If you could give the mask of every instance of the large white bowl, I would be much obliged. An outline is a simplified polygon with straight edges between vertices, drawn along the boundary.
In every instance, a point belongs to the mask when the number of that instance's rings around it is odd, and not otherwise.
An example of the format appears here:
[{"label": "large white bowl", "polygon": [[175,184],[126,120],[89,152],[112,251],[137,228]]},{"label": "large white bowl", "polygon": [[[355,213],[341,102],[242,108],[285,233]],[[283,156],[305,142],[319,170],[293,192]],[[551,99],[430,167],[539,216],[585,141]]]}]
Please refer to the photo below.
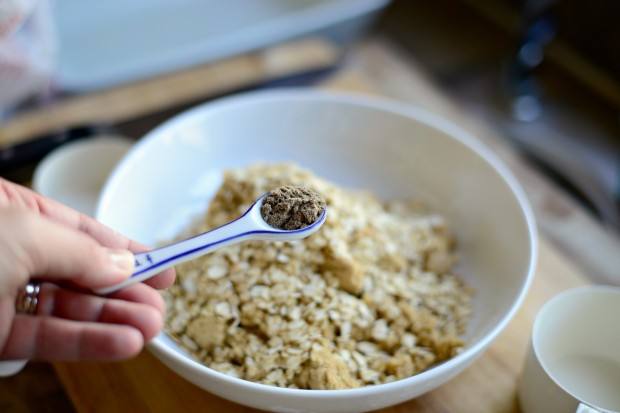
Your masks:
[{"label": "large white bowl", "polygon": [[191,358],[162,333],[152,342],[149,348],[162,362],[194,384],[227,399],[261,409],[286,412],[348,412],[373,410],[414,398],[448,381],[475,360],[501,332],[516,312],[529,286],[535,266],[537,251],[536,229],[532,211],[520,186],[504,164],[487,147],[461,128],[431,113],[400,103],[349,94],[338,94],[308,90],[280,90],[239,95],[199,106],[168,121],[144,137],[119,164],[104,187],[97,211],[98,219],[130,237],[148,244],[154,244],[177,233],[193,215],[202,212],[221,181],[224,168],[241,167],[257,161],[293,161],[340,185],[372,189],[382,197],[417,196],[425,198],[452,223],[458,237],[462,258],[458,271],[475,290],[474,315],[468,328],[466,349],[456,357],[415,376],[388,384],[348,390],[297,390],[273,387],[233,378],[210,369]]}]

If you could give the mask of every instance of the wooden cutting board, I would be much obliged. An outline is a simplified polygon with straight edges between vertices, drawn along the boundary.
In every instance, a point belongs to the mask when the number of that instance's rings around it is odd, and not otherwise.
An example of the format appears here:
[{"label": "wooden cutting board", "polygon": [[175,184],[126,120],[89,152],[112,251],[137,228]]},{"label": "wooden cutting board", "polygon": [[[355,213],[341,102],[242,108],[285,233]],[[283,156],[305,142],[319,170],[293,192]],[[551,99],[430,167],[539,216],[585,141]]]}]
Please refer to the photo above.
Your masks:
[{"label": "wooden cutting board", "polygon": [[[541,306],[551,297],[561,291],[590,282],[570,260],[543,235],[540,240],[539,261],[534,282],[521,308],[507,328],[486,352],[464,372],[443,386],[414,400],[380,411],[386,413],[409,412],[470,412],[509,413],[518,412],[516,393],[519,374],[524,357],[534,316]],[[135,359],[120,363],[54,363],[57,373],[78,412],[169,412],[173,411],[230,412],[255,412],[255,410],[224,400],[197,387],[173,373],[148,352],[144,351]],[[351,90],[367,93],[381,94],[390,92],[373,84],[373,77],[350,70],[346,67],[325,82],[326,88]],[[448,105],[425,79],[418,79],[418,83],[409,88],[414,91],[411,100],[458,122],[464,120]],[[510,151],[500,146],[498,150],[513,168],[521,168]],[[406,89],[405,85],[397,85],[392,78],[385,78],[383,84],[401,91]],[[383,73],[374,73],[374,79],[380,78]]]}]

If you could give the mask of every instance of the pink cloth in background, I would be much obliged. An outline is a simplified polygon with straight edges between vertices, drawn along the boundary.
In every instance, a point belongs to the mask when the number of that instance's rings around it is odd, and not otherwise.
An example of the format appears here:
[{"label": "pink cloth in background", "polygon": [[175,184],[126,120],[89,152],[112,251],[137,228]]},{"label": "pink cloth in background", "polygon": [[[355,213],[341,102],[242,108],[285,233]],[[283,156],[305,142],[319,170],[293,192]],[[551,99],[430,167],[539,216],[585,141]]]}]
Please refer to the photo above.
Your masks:
[{"label": "pink cloth in background", "polygon": [[56,40],[51,11],[51,5],[49,0],[0,0],[0,113],[6,112],[28,98],[37,95],[48,88],[55,68],[56,60]]}]

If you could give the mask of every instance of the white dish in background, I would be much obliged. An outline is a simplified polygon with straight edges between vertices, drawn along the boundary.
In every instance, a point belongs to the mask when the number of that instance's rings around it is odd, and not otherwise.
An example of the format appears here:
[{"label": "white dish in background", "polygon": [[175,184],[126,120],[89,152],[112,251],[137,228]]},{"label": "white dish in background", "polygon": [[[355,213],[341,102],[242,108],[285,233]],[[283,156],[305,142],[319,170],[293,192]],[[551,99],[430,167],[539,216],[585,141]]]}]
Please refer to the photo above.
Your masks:
[{"label": "white dish in background", "polygon": [[39,164],[35,170],[33,178],[33,189],[40,194],[60,202],[89,216],[94,216],[95,210],[101,189],[109,174],[118,162],[134,143],[130,139],[118,136],[105,136],[104,135],[65,144],[50,152]]},{"label": "white dish in background", "polygon": [[586,285],[561,292],[549,300],[536,315],[532,329],[530,341],[519,383],[518,398],[522,413],[571,412],[584,413],[609,413],[620,412],[620,330],[617,317],[620,312],[620,287],[608,285]]},{"label": "white dish in background", "polygon": [[499,158],[469,133],[439,116],[405,104],[361,95],[331,93],[302,89],[258,92],[223,99],[197,107],[170,120],[151,132],[134,146],[114,171],[103,189],[96,217],[105,224],[140,242],[153,245],[180,232],[195,214],[202,213],[221,182],[223,170],[259,162],[292,161],[337,184],[348,187],[367,188],[385,198],[418,196],[429,201],[431,207],[444,214],[456,233],[462,259],[457,270],[474,290],[474,314],[465,337],[468,344],[462,353],[413,377],[386,384],[347,390],[304,390],[273,387],[231,377],[208,368],[190,357],[162,332],[148,347],[160,360],[187,380],[219,396],[259,409],[287,412],[350,412],[374,410],[399,403],[430,391],[458,374],[483,353],[513,317],[528,290],[535,268],[537,253],[536,229],[531,208],[519,184]]},{"label": "white dish in background", "polygon": [[360,34],[372,20],[378,11],[388,4],[389,0],[175,0],[112,0],[92,2],[77,0],[56,0],[55,5],[55,18],[60,44],[58,77],[61,89],[72,91],[88,91],[112,86],[231,56],[306,35],[322,35],[336,42],[347,41]]}]

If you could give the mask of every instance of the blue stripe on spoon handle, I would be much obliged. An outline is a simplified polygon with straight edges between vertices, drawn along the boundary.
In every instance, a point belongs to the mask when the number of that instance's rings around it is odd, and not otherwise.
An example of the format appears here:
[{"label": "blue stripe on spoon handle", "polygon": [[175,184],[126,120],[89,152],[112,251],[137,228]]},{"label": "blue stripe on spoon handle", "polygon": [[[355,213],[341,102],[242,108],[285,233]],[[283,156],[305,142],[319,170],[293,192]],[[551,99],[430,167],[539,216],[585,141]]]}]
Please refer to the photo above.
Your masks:
[{"label": "blue stripe on spoon handle", "polygon": [[135,254],[135,268],[133,274],[125,281],[106,288],[95,290],[97,294],[105,295],[119,290],[125,287],[145,280],[170,267],[206,254],[229,245],[247,240],[254,239],[289,241],[305,238],[319,229],[325,220],[327,211],[325,209],[320,218],[308,227],[296,230],[281,230],[270,226],[263,220],[260,210],[265,195],[260,198],[239,218],[220,227],[196,236],[162,247],[141,253]]}]

